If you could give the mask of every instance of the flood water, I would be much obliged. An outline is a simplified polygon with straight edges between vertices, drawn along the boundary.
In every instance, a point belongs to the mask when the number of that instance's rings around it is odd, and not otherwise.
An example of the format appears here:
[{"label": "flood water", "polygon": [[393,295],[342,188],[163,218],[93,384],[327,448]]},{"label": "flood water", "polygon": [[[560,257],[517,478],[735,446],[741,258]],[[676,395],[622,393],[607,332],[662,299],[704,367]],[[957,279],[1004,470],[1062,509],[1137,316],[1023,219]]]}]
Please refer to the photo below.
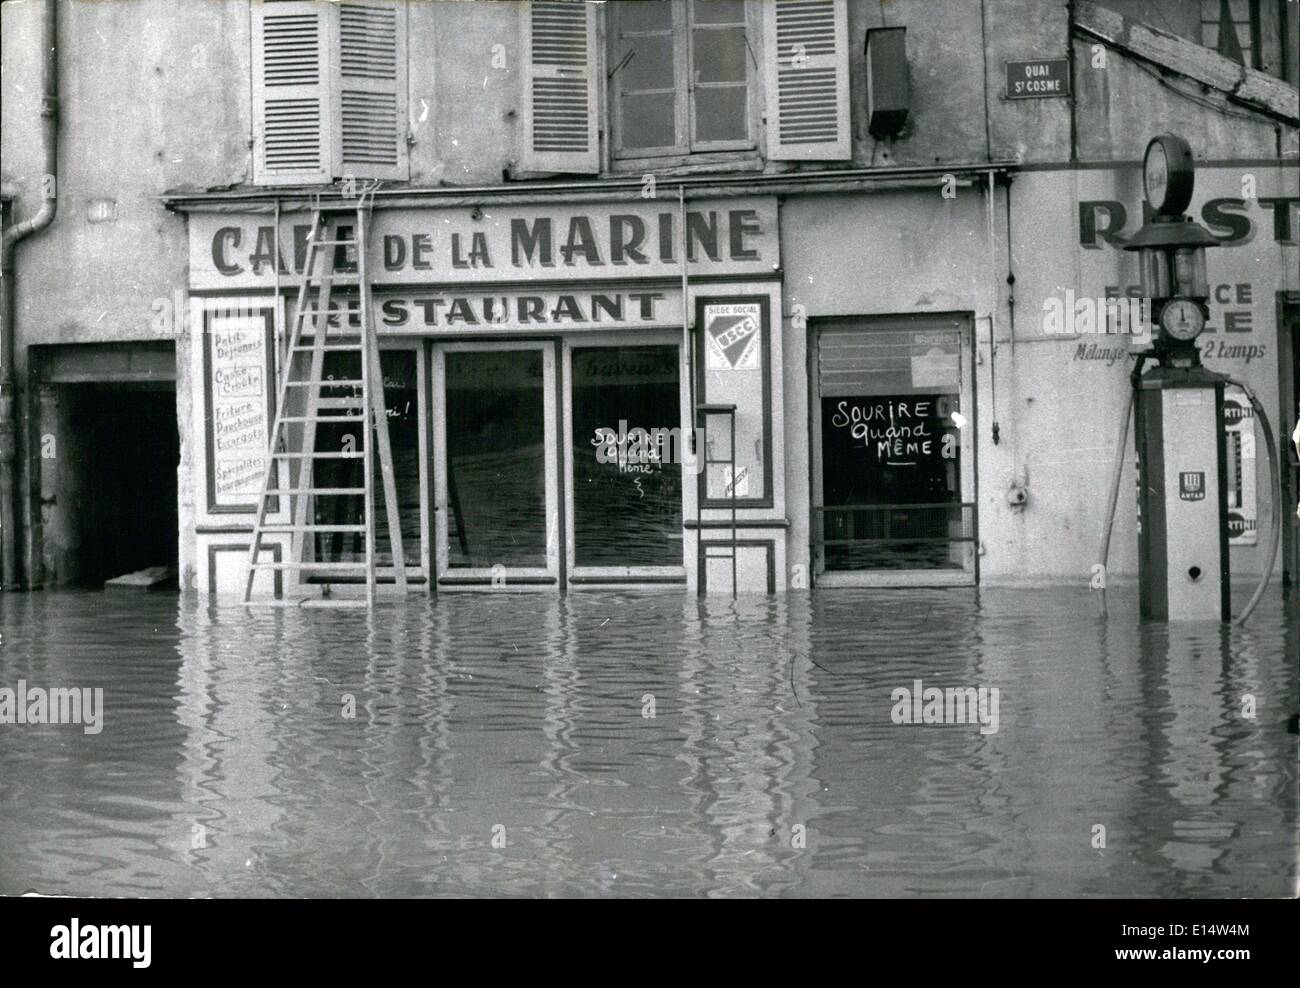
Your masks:
[{"label": "flood water", "polygon": [[[1291,896],[1297,889],[1297,739],[1285,730],[1297,701],[1297,603],[1274,589],[1246,627],[1139,625],[1134,591],[1111,589],[1105,619],[1087,590],[827,591],[731,601],[673,594],[453,595],[364,611],[246,609],[187,597],[90,593],[0,595],[0,687],[103,687],[103,731],[92,736],[76,725],[0,725],[0,893],[199,896],[675,895],[680,896]],[[920,680],[927,686],[999,689],[997,733],[969,724],[894,724],[892,692]],[[1255,719],[1243,716],[1244,695],[1255,697]]]}]

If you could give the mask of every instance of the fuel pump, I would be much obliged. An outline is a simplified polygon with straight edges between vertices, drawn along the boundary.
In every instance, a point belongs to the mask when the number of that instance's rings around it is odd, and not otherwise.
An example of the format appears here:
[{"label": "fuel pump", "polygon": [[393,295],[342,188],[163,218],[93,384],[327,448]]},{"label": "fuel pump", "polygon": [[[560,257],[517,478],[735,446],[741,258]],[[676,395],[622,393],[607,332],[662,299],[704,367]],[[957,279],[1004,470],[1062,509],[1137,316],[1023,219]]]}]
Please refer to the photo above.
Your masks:
[{"label": "fuel pump", "polygon": [[[1207,324],[1209,291],[1204,250],[1219,244],[1213,236],[1184,213],[1191,201],[1194,185],[1194,163],[1189,145],[1180,136],[1160,135],[1148,143],[1143,162],[1144,189],[1152,214],[1124,249],[1138,253],[1142,294],[1151,301],[1153,348],[1140,356],[1133,374],[1133,403],[1138,466],[1139,594],[1141,616],[1156,620],[1230,620],[1230,587],[1224,389],[1230,383],[1244,388],[1263,427],[1276,492],[1278,469],[1270,424],[1253,392],[1242,383],[1202,367],[1196,340]],[[1261,583],[1238,621],[1244,621],[1262,595],[1272,569],[1280,527],[1275,504],[1273,532]],[[1119,476],[1118,459],[1101,554],[1105,564]],[[1156,364],[1142,374],[1146,362]]]}]

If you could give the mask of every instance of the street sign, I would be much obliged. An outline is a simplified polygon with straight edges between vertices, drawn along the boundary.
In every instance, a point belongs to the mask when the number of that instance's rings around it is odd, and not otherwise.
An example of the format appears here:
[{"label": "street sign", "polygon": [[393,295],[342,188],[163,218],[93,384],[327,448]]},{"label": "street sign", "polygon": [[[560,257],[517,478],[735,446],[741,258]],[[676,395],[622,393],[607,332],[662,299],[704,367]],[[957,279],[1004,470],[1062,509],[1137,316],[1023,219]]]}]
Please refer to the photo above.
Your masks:
[{"label": "street sign", "polygon": [[1009,61],[1005,63],[1006,77],[1006,99],[1040,98],[1070,95],[1070,76],[1068,58],[1045,58],[1036,60]]}]

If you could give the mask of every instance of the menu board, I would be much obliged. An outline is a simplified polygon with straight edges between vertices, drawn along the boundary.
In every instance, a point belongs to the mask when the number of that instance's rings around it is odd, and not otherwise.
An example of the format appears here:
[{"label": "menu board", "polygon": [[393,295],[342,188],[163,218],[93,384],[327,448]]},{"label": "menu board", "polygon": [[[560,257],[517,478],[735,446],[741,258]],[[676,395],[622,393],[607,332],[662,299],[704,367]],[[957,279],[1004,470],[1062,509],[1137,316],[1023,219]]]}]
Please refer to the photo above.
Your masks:
[{"label": "menu board", "polygon": [[270,383],[273,373],[270,357],[273,351],[270,311],[263,313],[229,315],[218,312],[210,313],[205,332],[205,359],[208,436],[208,507],[210,511],[255,511],[266,467],[271,409]]}]

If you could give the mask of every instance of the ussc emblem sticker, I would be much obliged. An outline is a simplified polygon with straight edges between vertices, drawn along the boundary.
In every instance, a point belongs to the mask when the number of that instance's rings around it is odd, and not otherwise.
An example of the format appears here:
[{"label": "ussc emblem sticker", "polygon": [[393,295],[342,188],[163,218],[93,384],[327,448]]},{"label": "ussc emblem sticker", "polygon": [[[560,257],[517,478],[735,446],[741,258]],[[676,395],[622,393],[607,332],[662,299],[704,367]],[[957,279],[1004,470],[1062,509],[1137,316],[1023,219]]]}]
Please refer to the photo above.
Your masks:
[{"label": "ussc emblem sticker", "polygon": [[761,316],[760,307],[754,304],[706,306],[705,328],[707,344],[706,365],[708,370],[759,370],[759,357]]}]

